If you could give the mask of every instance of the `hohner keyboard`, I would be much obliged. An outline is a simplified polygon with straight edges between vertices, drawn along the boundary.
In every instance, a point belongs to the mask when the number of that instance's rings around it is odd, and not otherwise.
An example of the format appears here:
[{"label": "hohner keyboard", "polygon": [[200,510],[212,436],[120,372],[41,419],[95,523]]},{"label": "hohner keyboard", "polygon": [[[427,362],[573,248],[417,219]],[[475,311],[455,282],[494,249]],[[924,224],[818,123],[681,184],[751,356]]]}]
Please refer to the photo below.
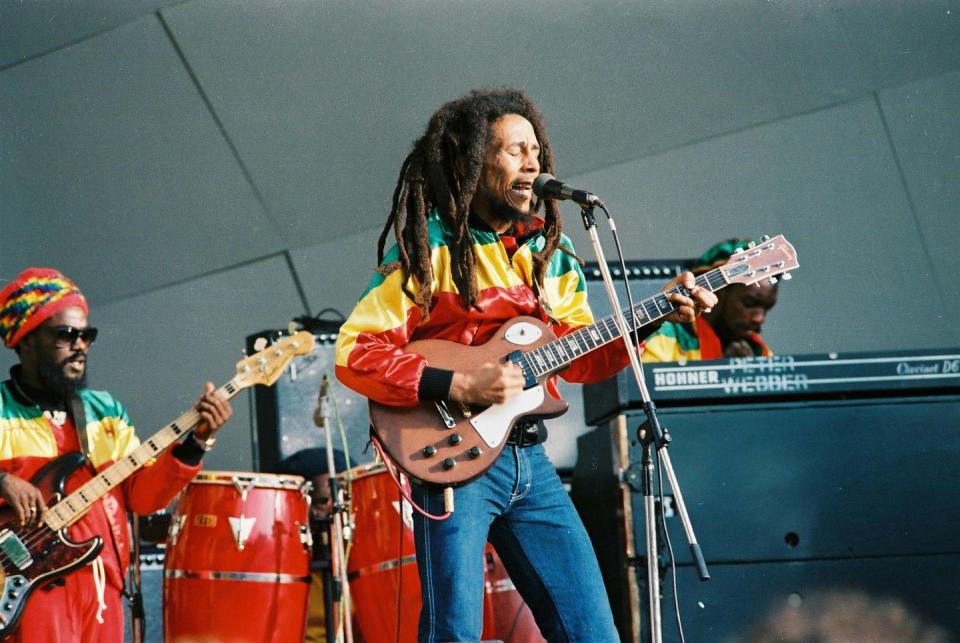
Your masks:
[{"label": "hohner keyboard", "polygon": [[[787,355],[768,357],[733,358],[727,360],[643,364],[646,383],[652,398],[660,406],[747,401],[751,398],[778,399],[817,397],[899,395],[930,393],[960,393],[960,349],[871,353]],[[617,413],[641,406],[639,393],[629,369],[604,382],[584,387],[584,408],[587,424],[594,424]]]}]

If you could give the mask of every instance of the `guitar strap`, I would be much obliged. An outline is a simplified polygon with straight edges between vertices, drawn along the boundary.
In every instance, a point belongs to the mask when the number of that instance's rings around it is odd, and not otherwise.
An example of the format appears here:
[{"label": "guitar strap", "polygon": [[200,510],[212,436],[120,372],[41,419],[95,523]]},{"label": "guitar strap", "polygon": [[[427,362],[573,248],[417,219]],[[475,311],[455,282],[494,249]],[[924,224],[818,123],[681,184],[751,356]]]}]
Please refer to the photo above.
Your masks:
[{"label": "guitar strap", "polygon": [[71,394],[67,402],[68,408],[77,432],[80,448],[88,463],[93,464],[90,455],[90,446],[88,440],[86,419],[83,402],[77,394]]}]

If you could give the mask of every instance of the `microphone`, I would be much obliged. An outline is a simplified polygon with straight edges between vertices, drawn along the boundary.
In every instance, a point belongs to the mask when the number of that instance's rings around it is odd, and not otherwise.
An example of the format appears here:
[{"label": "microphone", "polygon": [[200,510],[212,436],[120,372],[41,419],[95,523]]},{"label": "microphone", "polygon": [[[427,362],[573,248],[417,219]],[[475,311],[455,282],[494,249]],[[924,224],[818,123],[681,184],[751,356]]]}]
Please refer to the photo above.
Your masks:
[{"label": "microphone", "polygon": [[602,206],[603,202],[595,195],[587,191],[575,189],[563,183],[548,173],[542,173],[535,180],[532,187],[535,194],[540,198],[558,200],[571,200],[582,206]]},{"label": "microphone", "polygon": [[320,428],[325,428],[326,424],[327,408],[328,379],[325,372],[322,377],[318,395],[318,404],[314,412],[313,417],[314,424]]}]

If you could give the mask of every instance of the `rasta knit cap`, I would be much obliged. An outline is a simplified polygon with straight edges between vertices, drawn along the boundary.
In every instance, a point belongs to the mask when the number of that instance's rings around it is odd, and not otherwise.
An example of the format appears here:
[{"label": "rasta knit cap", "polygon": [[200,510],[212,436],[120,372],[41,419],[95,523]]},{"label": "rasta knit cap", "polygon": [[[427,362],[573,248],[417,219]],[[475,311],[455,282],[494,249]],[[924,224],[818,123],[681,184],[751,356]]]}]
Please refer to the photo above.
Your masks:
[{"label": "rasta knit cap", "polygon": [[74,283],[58,271],[50,268],[39,268],[31,267],[23,271],[0,291],[0,336],[7,347],[13,349],[21,339],[53,315],[67,308],[75,306],[82,308],[85,313],[89,312],[86,299]]},{"label": "rasta knit cap", "polygon": [[753,240],[748,238],[732,238],[717,243],[712,246],[696,259],[689,270],[695,274],[700,274],[724,264],[734,253],[737,248],[746,249]]}]

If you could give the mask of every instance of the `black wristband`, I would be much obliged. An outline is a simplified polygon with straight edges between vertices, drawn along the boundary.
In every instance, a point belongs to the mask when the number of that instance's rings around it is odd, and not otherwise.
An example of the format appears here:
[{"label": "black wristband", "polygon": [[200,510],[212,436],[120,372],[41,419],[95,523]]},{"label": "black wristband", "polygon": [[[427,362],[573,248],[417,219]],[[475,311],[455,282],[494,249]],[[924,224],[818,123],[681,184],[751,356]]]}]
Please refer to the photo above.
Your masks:
[{"label": "black wristband", "polygon": [[421,400],[445,400],[449,398],[450,389],[454,373],[453,371],[428,366],[424,368],[418,387],[418,398]]},{"label": "black wristband", "polygon": [[205,452],[201,446],[193,439],[189,436],[173,448],[172,452],[175,457],[183,463],[189,466],[195,466],[200,463]]}]

